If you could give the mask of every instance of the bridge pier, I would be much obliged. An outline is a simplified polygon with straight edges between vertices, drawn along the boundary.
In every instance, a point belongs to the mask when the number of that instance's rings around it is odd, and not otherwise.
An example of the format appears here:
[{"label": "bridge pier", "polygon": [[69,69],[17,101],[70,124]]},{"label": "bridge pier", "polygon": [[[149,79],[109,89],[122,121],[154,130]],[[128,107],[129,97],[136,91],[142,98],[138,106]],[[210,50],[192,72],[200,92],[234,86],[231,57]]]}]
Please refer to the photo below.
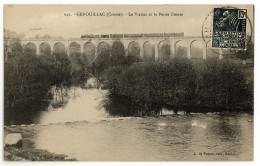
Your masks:
[{"label": "bridge pier", "polygon": [[175,50],[175,46],[171,44],[170,50],[171,48],[171,53],[170,57],[171,59],[174,58]]},{"label": "bridge pier", "polygon": [[159,51],[158,46],[159,48],[158,44],[154,44],[155,48],[154,46],[155,50],[154,49],[155,53],[155,60],[158,60],[159,58]]},{"label": "bridge pier", "polygon": [[190,59],[191,59],[191,44],[189,44],[187,48],[187,58]]},{"label": "bridge pier", "polygon": [[53,55],[53,48],[52,46],[50,50],[51,56]]},{"label": "bridge pier", "polygon": [[95,54],[94,52],[95,56],[95,60],[98,56],[98,45],[96,45],[95,48]]},{"label": "bridge pier", "polygon": [[65,47],[65,52],[69,58],[70,54],[70,50],[69,52],[70,43],[68,42],[65,43],[67,44],[63,43]]},{"label": "bridge pier", "polygon": [[129,43],[130,45],[131,41],[130,42],[125,40],[117,40],[123,44],[125,52],[128,53],[125,55],[128,55]]},{"label": "bridge pier", "polygon": [[143,58],[143,53],[144,51],[143,46],[140,46],[140,57]]},{"label": "bridge pier", "polygon": [[80,52],[82,56],[84,52],[83,47],[85,46],[81,45],[80,46]]},{"label": "bridge pier", "polygon": [[55,43],[53,42],[48,43],[50,44],[51,50],[50,48],[51,56],[52,56],[54,52],[54,49]]},{"label": "bridge pier", "polygon": [[221,49],[219,49],[219,59],[223,59],[223,50]]},{"label": "bridge pier", "polygon": [[39,56],[40,54],[40,49],[39,45],[36,45],[36,55]]},{"label": "bridge pier", "polygon": [[206,58],[207,54],[206,56],[207,52],[207,46],[204,46],[203,49],[203,59],[207,59]]}]

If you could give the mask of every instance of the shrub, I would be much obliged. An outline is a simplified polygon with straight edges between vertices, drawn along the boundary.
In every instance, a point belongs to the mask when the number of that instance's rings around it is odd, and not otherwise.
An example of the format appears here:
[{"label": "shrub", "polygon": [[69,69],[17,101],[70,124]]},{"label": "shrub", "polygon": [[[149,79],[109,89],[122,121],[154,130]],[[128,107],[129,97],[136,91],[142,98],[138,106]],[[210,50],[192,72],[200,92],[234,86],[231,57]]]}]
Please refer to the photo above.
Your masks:
[{"label": "shrub", "polygon": [[4,97],[5,117],[6,123],[10,123],[9,119],[14,120],[18,120],[23,118],[22,114],[33,114],[47,107],[52,96],[49,90],[51,85],[50,80],[51,76],[50,75],[50,68],[48,68],[46,63],[35,56],[31,55],[20,55],[22,56],[17,56],[8,61],[5,65],[4,72],[5,70],[4,85]]},{"label": "shrub", "polygon": [[223,111],[240,111],[249,108],[247,108],[250,101],[250,97],[252,94],[249,90],[250,86],[247,82],[240,67],[236,64],[231,61],[227,60],[220,61],[211,59],[204,62],[204,71],[200,74],[202,74],[202,83],[200,86],[200,92],[198,93],[198,97],[201,105],[208,106],[214,108],[218,108]]},{"label": "shrub", "polygon": [[128,67],[115,67],[110,70],[108,80],[106,85],[109,90],[109,94],[105,105],[108,111],[113,115],[119,115],[123,116],[128,115],[157,115],[163,107],[176,111],[181,110],[196,112],[213,111],[233,111],[252,110],[253,101],[252,100],[253,96],[250,90],[251,84],[247,83],[241,69],[235,64],[230,61],[221,61],[212,59],[204,61],[197,62],[181,58],[176,58],[167,62],[139,63],[135,63]]},{"label": "shrub", "polygon": [[63,92],[65,88],[65,90],[71,86],[70,63],[69,59],[64,55],[57,55],[55,60],[54,56],[43,56],[37,57],[36,55],[24,53],[19,53],[19,55],[14,56],[8,60],[5,64],[4,69],[5,74],[4,79],[4,109],[5,123],[10,124],[11,122],[18,123],[33,123],[33,119],[35,119],[37,115],[40,111],[44,110],[48,107],[53,96],[51,89],[55,87]]},{"label": "shrub", "polygon": [[124,96],[125,99],[129,99],[128,103],[128,107],[130,107],[130,112],[134,112],[134,114],[143,115],[154,115],[159,114],[162,107],[177,106],[188,106],[193,103],[194,93],[196,86],[195,82],[196,76],[192,65],[190,61],[183,59],[176,59],[169,62],[141,63],[136,63],[132,65],[128,68],[121,68],[120,72],[114,72],[114,74],[112,69],[110,75],[111,77],[108,81],[108,85],[109,91],[111,96]]}]

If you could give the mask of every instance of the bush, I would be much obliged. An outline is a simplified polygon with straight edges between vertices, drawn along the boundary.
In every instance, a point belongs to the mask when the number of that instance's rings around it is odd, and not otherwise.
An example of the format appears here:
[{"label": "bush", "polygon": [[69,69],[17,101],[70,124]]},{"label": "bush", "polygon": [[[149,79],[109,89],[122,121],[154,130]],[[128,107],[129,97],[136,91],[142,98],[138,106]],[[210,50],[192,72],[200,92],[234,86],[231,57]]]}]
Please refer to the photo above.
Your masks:
[{"label": "bush", "polygon": [[218,108],[223,111],[240,111],[244,110],[249,111],[251,106],[249,106],[251,102],[253,95],[249,90],[252,85],[248,84],[243,73],[238,65],[228,60],[224,61],[214,60],[213,59],[205,61],[204,66],[204,71],[200,74],[202,74],[202,83],[200,86],[200,90],[198,94],[198,97],[201,105],[207,106],[213,108]]},{"label": "bush", "polygon": [[105,104],[106,109],[113,115],[119,115],[123,116],[130,115],[158,115],[163,107],[176,111],[181,110],[196,112],[213,111],[231,111],[252,110],[252,92],[250,92],[250,84],[247,83],[240,68],[230,61],[209,60],[198,62],[193,62],[189,60],[181,58],[177,58],[166,62],[142,63],[135,63],[128,67],[115,67],[110,69],[108,73],[109,76],[106,85],[109,90],[109,94]]},{"label": "bush", "polygon": [[50,100],[51,100],[52,96],[50,92],[51,81],[51,77],[50,72],[51,68],[47,67],[47,64],[39,58],[35,56],[31,55],[20,55],[22,56],[17,56],[8,61],[5,65],[4,72],[5,70],[4,85],[4,101],[5,119],[7,124],[13,120],[15,121],[24,118],[23,115],[31,115],[27,118],[33,118],[30,116],[34,114],[38,111],[45,109],[48,105]]},{"label": "bush", "polygon": [[24,53],[19,53],[11,58],[5,63],[4,70],[5,74],[4,79],[4,108],[5,124],[33,123],[33,121],[39,113],[39,112],[44,110],[48,107],[53,96],[52,87],[54,87],[58,90],[65,92],[67,88],[71,87],[70,62],[66,55],[44,56],[37,57],[36,55]]},{"label": "bush", "polygon": [[77,86],[84,87],[84,86],[87,81],[92,75],[89,68],[87,60],[81,55],[81,53],[76,52],[71,54],[69,60],[70,60],[71,68],[70,77],[71,75],[71,82],[73,86]]},{"label": "bush", "polygon": [[[179,106],[187,106],[192,104],[196,85],[195,82],[196,76],[192,65],[190,61],[183,59],[178,59],[168,62],[142,63],[136,63],[132,65],[128,68],[118,68],[111,70],[110,75],[111,77],[108,81],[108,85],[109,91],[111,96],[108,96],[111,101],[117,96],[121,96],[121,98],[128,99],[128,105],[130,112],[139,115],[158,115],[162,107]],[[114,98],[111,98],[112,95]]]}]

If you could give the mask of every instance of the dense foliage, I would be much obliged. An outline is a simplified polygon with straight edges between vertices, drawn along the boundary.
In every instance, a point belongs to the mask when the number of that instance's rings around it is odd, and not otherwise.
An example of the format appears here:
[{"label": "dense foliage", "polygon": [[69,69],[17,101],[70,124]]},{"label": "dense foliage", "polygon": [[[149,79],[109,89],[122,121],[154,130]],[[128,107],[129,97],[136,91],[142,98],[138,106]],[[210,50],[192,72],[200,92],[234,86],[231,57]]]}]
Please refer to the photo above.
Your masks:
[{"label": "dense foliage", "polygon": [[227,60],[222,61],[214,60],[209,60],[204,63],[204,70],[202,73],[202,83],[199,88],[200,90],[198,94],[200,105],[207,106],[207,107],[219,109],[225,111],[245,111],[249,112],[252,111],[253,103],[253,94],[251,90],[253,84],[248,82],[243,74],[241,67],[231,61]]},{"label": "dense foliage", "polygon": [[4,95],[5,101],[4,99],[5,105],[4,103],[5,109],[5,120],[11,122],[7,119],[9,118],[13,120],[21,118],[20,114],[35,114],[39,110],[46,108],[51,98],[51,93],[48,92],[52,83],[51,79],[52,79],[51,71],[52,69],[46,66],[46,63],[39,58],[31,55],[26,56],[21,54],[20,56],[17,56],[9,60],[5,65],[4,89],[5,91]]},{"label": "dense foliage", "polygon": [[247,83],[243,74],[239,67],[230,61],[208,60],[203,62],[199,65],[189,60],[180,58],[165,62],[143,63],[135,63],[128,68],[119,66],[111,69],[110,68],[107,86],[109,90],[108,100],[105,101],[106,108],[111,114],[124,116],[133,115],[157,115],[163,107],[176,111],[180,110],[184,110],[188,112],[217,111],[252,111],[253,94],[250,90],[251,85]]},{"label": "dense foliage", "polygon": [[[32,53],[29,53],[20,51],[18,52],[13,52],[5,64],[4,69],[4,91],[5,123],[9,124],[12,123],[19,123],[25,121],[29,123],[32,122],[34,117],[41,111],[46,109],[49,105],[54,96],[58,92],[62,92],[64,95],[65,90],[71,86],[71,78],[70,74],[71,70],[70,63],[66,55],[58,54],[54,56],[37,56]],[[52,90],[54,86],[54,92]]]}]

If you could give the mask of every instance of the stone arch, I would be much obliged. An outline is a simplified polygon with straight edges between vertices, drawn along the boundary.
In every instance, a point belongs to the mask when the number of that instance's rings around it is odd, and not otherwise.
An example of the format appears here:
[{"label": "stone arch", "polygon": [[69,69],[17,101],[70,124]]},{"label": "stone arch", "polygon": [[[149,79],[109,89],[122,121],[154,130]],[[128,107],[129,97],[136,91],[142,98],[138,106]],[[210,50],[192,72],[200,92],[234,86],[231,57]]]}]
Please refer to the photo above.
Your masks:
[{"label": "stone arch", "polygon": [[135,56],[140,57],[140,44],[139,43],[135,41],[131,41],[128,46],[128,57],[130,55],[131,56]]},{"label": "stone arch", "polygon": [[126,57],[125,59],[126,55],[125,57],[126,52],[124,46],[124,44],[119,40],[117,40],[113,42],[111,50],[111,62],[113,66],[116,65],[114,66],[120,65],[125,63]]},{"label": "stone arch", "polygon": [[103,41],[99,43],[98,44],[97,48],[97,52],[98,56],[101,52],[107,52],[110,56],[111,47],[110,46],[107,42]]},{"label": "stone arch", "polygon": [[102,41],[98,43],[95,50],[96,50],[96,54],[95,59],[91,62],[89,63],[93,64],[93,72],[103,72],[104,70],[105,69],[111,66],[111,48],[109,44],[105,41]]},{"label": "stone arch", "polygon": [[113,42],[111,52],[112,50],[112,55],[116,53],[120,53],[125,55],[125,49],[124,45],[121,41],[117,40]]},{"label": "stone arch", "polygon": [[96,50],[95,50],[96,48],[94,44],[90,42],[86,42],[83,46],[83,57],[87,62],[89,64],[93,62],[96,56]]},{"label": "stone arch", "polygon": [[50,56],[51,54],[51,47],[49,43],[45,42],[44,42],[40,44],[39,47],[39,51],[40,55],[45,55]]},{"label": "stone arch", "polygon": [[66,49],[64,44],[60,42],[58,42],[54,44],[53,49],[53,53],[56,54],[65,54],[66,53]]},{"label": "stone arch", "polygon": [[11,44],[11,52],[22,52],[23,49],[21,44],[19,42],[15,42]]},{"label": "stone arch", "polygon": [[147,62],[148,61],[154,61],[155,59],[155,46],[148,41],[146,41],[143,45],[143,50],[144,52],[143,56],[143,60]]},{"label": "stone arch", "polygon": [[122,41],[118,40],[114,40],[116,41],[113,41],[112,45],[112,49],[113,47],[117,47],[117,46],[125,49],[125,47]]},{"label": "stone arch", "polygon": [[155,59],[155,47],[151,42],[147,41],[143,44],[144,56],[143,54],[143,59],[146,63],[148,60],[148,62],[156,60]]},{"label": "stone arch", "polygon": [[189,49],[190,47],[190,55],[191,59],[203,59],[203,56],[205,56],[204,53],[205,46],[204,46],[205,44],[198,40],[194,40],[192,41],[191,41],[190,45]]},{"label": "stone arch", "polygon": [[142,59],[141,54],[140,56],[140,52],[141,50],[140,45],[139,43],[135,41],[131,41],[128,45],[127,48],[128,46],[127,53],[127,64],[131,64],[136,62],[140,62]]},{"label": "stone arch", "polygon": [[26,53],[30,53],[36,55],[37,51],[37,47],[35,43],[30,42],[25,45],[25,49],[24,49]]},{"label": "stone arch", "polygon": [[77,42],[71,42],[69,45],[69,54],[72,55],[79,54],[80,56],[81,52],[81,45]]},{"label": "stone arch", "polygon": [[175,51],[174,56],[177,57],[181,57],[186,58],[187,56],[188,47],[186,43],[182,40],[177,40],[179,41],[176,41],[174,45],[175,49],[174,49]]},{"label": "stone arch", "polygon": [[165,60],[169,60],[171,56],[171,46],[169,41],[165,40],[162,40],[164,41],[159,42],[158,47],[158,59],[165,61]]}]

